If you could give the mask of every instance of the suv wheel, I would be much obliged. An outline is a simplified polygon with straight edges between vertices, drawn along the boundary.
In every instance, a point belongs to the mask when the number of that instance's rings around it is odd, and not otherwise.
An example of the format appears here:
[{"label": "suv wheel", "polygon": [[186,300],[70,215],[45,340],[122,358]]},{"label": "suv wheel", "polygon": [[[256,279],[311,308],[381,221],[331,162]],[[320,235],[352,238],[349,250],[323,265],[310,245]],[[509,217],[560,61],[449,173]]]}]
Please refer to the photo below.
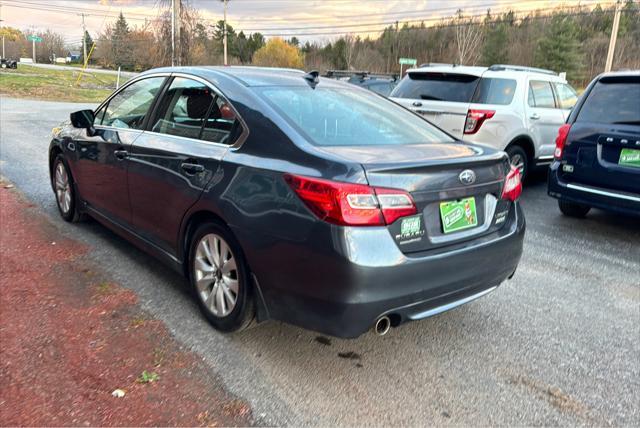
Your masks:
[{"label": "suv wheel", "polygon": [[255,312],[248,269],[241,249],[231,233],[225,228],[215,223],[205,223],[196,230],[191,241],[189,264],[192,289],[201,310],[209,322],[219,331],[230,332],[242,330],[249,326],[254,318]]},{"label": "suv wheel", "polygon": [[586,205],[578,204],[561,200],[558,200],[558,205],[560,210],[563,214],[571,217],[582,218],[586,216],[589,211],[592,208]]},{"label": "suv wheel", "polygon": [[527,155],[525,151],[521,146],[517,145],[513,145],[508,147],[506,151],[508,155],[510,160],[510,164],[519,170],[521,175],[521,179],[524,180],[529,170],[529,160]]}]

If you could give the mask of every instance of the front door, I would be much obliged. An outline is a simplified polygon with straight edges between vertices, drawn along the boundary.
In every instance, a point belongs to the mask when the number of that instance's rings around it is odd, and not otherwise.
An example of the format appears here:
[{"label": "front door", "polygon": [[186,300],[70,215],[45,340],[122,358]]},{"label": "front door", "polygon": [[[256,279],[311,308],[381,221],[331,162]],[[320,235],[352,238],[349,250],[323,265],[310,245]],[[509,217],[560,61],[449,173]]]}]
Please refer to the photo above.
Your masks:
[{"label": "front door", "polygon": [[84,130],[82,137],[77,139],[78,167],[78,179],[80,195],[88,203],[89,207],[121,224],[128,224],[131,220],[131,211],[128,194],[127,185],[128,154],[131,146],[143,132],[143,123],[155,96],[166,77],[156,77],[141,80],[125,87],[115,95],[96,112],[95,127],[95,135],[89,137]]},{"label": "front door", "polygon": [[564,122],[564,116],[562,110],[556,107],[556,102],[550,81],[529,80],[528,97],[526,105],[527,119],[529,131],[533,137],[535,143],[538,148],[536,157],[552,156],[555,149],[555,140],[559,128]]},{"label": "front door", "polygon": [[138,234],[170,254],[176,254],[180,226],[186,211],[196,203],[203,191],[214,185],[220,162],[238,132],[235,115],[225,100],[204,82],[181,77],[175,77],[159,102],[145,132],[131,147],[128,177],[133,226]]}]

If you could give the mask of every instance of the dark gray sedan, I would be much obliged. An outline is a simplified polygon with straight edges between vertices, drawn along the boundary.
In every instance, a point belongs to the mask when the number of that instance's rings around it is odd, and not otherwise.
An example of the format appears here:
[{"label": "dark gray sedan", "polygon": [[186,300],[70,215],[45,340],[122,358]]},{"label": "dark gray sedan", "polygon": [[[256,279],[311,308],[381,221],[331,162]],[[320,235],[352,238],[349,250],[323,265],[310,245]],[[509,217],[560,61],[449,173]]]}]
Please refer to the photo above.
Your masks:
[{"label": "dark gray sedan", "polygon": [[488,293],[514,274],[522,253],[525,222],[518,200],[522,188],[518,171],[511,169],[505,153],[458,141],[419,116],[378,95],[352,85],[293,70],[234,67],[189,67],[157,69],[141,74],[113,94],[94,111],[73,112],[70,122],[55,131],[50,147],[51,182],[62,218],[74,222],[88,215],[188,276],[201,309],[215,329],[234,332],[256,321],[280,320],[339,337],[356,337],[373,327],[380,335],[407,321],[421,319],[451,309]]}]

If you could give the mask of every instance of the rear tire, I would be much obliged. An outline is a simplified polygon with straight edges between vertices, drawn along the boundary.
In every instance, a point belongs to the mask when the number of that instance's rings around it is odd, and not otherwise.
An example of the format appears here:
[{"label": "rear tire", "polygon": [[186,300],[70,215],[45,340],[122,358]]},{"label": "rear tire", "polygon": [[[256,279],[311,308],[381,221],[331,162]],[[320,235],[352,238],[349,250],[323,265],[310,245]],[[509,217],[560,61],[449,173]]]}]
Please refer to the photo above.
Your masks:
[{"label": "rear tire", "polygon": [[56,202],[61,216],[66,222],[77,222],[82,219],[82,215],[78,210],[75,190],[74,181],[69,168],[62,154],[58,154],[54,161],[52,178],[53,182],[53,187],[56,198]]},{"label": "rear tire", "polygon": [[577,218],[584,218],[590,210],[592,208],[586,205],[578,204],[561,200],[558,200],[558,205],[560,210],[564,215]]},{"label": "rear tire", "polygon": [[520,170],[521,180],[524,180],[527,175],[528,175],[530,166],[530,161],[528,156],[526,152],[520,145],[514,144],[506,149],[506,153],[508,154],[509,158],[510,164]]},{"label": "rear tire", "polygon": [[212,326],[216,329],[223,332],[234,332],[243,330],[250,326],[255,317],[255,307],[249,272],[242,250],[235,238],[227,228],[217,223],[210,222],[200,225],[194,233],[190,243],[189,260],[189,277],[194,296],[202,312]]}]

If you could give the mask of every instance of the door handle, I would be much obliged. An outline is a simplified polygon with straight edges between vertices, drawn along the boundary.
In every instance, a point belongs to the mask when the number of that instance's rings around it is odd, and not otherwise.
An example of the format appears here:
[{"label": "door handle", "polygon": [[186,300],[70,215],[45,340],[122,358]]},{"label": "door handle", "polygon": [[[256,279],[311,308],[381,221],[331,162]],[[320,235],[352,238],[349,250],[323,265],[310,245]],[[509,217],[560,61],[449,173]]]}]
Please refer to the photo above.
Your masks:
[{"label": "door handle", "polygon": [[120,160],[123,160],[127,158],[128,156],[128,151],[124,150],[115,150],[114,153],[115,157]]},{"label": "door handle", "polygon": [[530,119],[534,120],[538,120],[540,119],[540,115],[536,113],[534,113],[530,115]]},{"label": "door handle", "polygon": [[194,174],[202,172],[205,170],[204,166],[198,164],[185,162],[181,164],[181,168],[187,173],[190,174]]},{"label": "door handle", "polygon": [[416,101],[411,104],[415,107],[421,107],[422,105],[423,104],[419,101]]}]

